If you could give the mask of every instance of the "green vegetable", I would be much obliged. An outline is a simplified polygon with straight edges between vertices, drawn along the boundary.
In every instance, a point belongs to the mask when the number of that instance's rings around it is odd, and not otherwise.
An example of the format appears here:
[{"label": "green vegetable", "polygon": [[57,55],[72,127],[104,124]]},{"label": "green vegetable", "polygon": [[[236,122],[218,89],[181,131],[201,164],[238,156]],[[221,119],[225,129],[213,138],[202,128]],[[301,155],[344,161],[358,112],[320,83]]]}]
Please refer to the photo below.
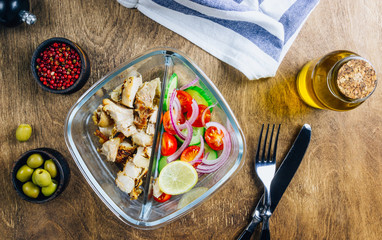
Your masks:
[{"label": "green vegetable", "polygon": [[27,165],[32,168],[37,168],[41,166],[44,162],[44,161],[41,155],[37,153],[30,155],[27,160]]},{"label": "green vegetable", "polygon": [[[184,91],[188,93],[189,93],[194,100],[199,104],[202,104],[206,106],[209,106],[213,104],[213,101],[211,97],[201,88],[197,86],[191,86]],[[212,112],[212,108],[210,108],[211,113]]]},{"label": "green vegetable", "polygon": [[[201,140],[200,136],[202,136],[203,138],[205,129],[204,127],[193,127],[193,133],[191,141],[189,145],[192,146],[192,145],[196,145],[200,144]],[[187,129],[183,129],[182,132],[185,135],[189,134],[188,133]],[[185,141],[178,137],[180,136],[175,135],[178,141],[183,142]]]},{"label": "green vegetable", "polygon": [[51,196],[56,190],[58,185],[56,180],[52,180],[51,184],[45,187],[42,187],[41,190],[42,194],[47,197]]},{"label": "green vegetable", "polygon": [[21,142],[25,142],[26,141],[30,138],[32,133],[32,129],[30,125],[28,124],[20,124],[16,130],[16,134],[15,135],[17,140]]},{"label": "green vegetable", "polygon": [[42,169],[38,168],[40,169],[36,169],[33,174],[34,175],[34,179],[37,185],[41,187],[45,187],[51,184],[52,180],[50,175],[46,170]]},{"label": "green vegetable", "polygon": [[25,195],[32,198],[37,198],[40,192],[40,188],[38,187],[30,181],[27,182],[22,185],[22,190]]},{"label": "green vegetable", "polygon": [[31,177],[33,173],[33,169],[26,165],[24,165],[20,167],[16,174],[16,179],[17,179],[22,182],[26,182],[26,181],[30,180]]},{"label": "green vegetable", "polygon": [[170,78],[167,85],[165,92],[164,101],[164,111],[168,111],[169,110],[170,100],[171,96],[173,92],[177,87],[178,81],[178,77],[176,73],[173,73],[173,74]]},{"label": "green vegetable", "polygon": [[[205,156],[208,152],[209,154],[206,160],[213,160],[218,158],[218,156],[217,151],[214,150],[205,143],[204,146],[204,154]],[[200,147],[200,143],[198,146]]]},{"label": "green vegetable", "polygon": [[53,160],[51,159],[47,160],[46,160],[44,164],[44,169],[48,171],[52,178],[56,177],[57,175],[57,168]]},{"label": "green vegetable", "polygon": [[160,172],[164,167],[165,166],[167,165],[167,158],[166,156],[162,156],[159,161],[158,166],[158,173],[160,173]]}]

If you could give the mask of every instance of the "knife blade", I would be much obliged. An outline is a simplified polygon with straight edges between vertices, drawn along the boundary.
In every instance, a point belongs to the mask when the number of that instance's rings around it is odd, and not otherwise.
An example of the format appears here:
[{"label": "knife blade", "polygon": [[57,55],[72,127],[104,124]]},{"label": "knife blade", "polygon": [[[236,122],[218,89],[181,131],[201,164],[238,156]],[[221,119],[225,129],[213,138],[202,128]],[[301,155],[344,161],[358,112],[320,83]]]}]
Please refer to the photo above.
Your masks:
[{"label": "knife blade", "polygon": [[[288,186],[299,166],[307,149],[310,142],[311,134],[311,126],[308,124],[304,124],[294,142],[292,146],[278,169],[275,174],[275,176],[271,184],[271,205],[270,209],[271,213],[273,213],[279,202],[283,194]],[[257,225],[262,221],[262,217],[260,215],[264,207],[263,202],[264,194],[259,201],[252,215],[252,220],[241,234],[238,239],[239,240],[250,239]]]}]

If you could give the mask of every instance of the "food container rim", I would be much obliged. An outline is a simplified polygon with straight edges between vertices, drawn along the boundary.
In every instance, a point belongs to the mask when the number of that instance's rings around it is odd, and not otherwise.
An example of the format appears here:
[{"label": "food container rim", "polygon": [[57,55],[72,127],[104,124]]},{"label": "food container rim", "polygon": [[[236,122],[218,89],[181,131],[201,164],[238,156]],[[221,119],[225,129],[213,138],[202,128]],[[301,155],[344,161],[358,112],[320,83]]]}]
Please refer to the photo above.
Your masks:
[{"label": "food container rim", "polygon": [[[93,190],[109,209],[119,218],[128,225],[141,229],[151,229],[158,228],[186,214],[192,209],[199,205],[213,195],[217,190],[237,173],[243,165],[245,161],[244,157],[246,150],[245,138],[236,118],[224,98],[213,83],[197,65],[184,54],[174,48],[164,47],[158,47],[147,51],[122,64],[107,74],[89,88],[77,101],[70,109],[66,118],[64,129],[65,142],[77,166]],[[238,141],[238,155],[234,164],[230,170],[215,184],[211,187],[200,197],[198,201],[194,201],[183,208],[161,219],[149,222],[150,221],[137,220],[129,216],[118,207],[113,201],[104,191],[87,167],[82,158],[73,140],[71,131],[72,123],[74,117],[83,104],[87,102],[90,98],[108,82],[122,72],[140,62],[155,55],[168,55],[177,57],[187,65],[199,78],[206,86],[221,104],[222,109],[227,113],[227,117],[232,124],[234,135]]]}]

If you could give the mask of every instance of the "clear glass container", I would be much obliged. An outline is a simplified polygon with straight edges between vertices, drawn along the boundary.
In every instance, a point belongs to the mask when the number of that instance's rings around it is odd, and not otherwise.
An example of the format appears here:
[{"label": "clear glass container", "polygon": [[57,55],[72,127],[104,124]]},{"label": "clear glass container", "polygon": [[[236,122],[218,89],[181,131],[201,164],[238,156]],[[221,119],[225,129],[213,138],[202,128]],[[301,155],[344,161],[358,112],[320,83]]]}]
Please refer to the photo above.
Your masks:
[{"label": "clear glass container", "polygon": [[[143,229],[151,229],[160,227],[188,213],[214,194],[244,165],[245,140],[242,130],[228,105],[219,91],[201,69],[188,58],[174,49],[164,48],[151,50],[120,66],[95,83],[88,91],[83,94],[70,110],[67,116],[65,124],[65,141],[74,160],[84,177],[95,192],[110,210],[124,222],[131,226]],[[152,180],[158,177],[157,165],[160,154],[160,141],[163,128],[161,121],[156,128],[153,150],[151,156],[149,170],[142,185],[143,192],[137,200],[130,200],[129,196],[118,188],[115,183],[116,174],[120,169],[113,163],[107,162],[104,156],[98,153],[96,149],[101,147],[97,138],[94,134],[96,127],[91,119],[94,111],[101,103],[103,99],[109,97],[112,90],[123,82],[124,77],[133,69],[141,73],[143,81],[148,81],[160,76],[163,89],[172,73],[177,73],[179,81],[178,87],[186,84],[199,77],[198,85],[218,103],[212,113],[211,120],[219,122],[225,126],[230,133],[232,147],[229,158],[223,166],[215,172],[201,176],[195,187],[205,187],[209,189],[194,201],[178,210],[178,203],[183,195],[173,196],[168,202],[160,203],[153,200],[152,193]]]}]

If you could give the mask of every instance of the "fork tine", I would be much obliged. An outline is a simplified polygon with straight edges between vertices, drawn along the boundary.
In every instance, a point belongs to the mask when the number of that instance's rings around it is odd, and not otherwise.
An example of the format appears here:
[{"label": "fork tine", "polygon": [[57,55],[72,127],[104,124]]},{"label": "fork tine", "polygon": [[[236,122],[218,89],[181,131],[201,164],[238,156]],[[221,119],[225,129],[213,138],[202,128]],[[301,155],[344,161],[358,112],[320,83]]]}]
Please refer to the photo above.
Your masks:
[{"label": "fork tine", "polygon": [[274,146],[274,150],[272,160],[274,163],[276,160],[276,154],[278,139],[279,133],[281,126],[281,124],[279,124],[275,140]]},{"label": "fork tine", "polygon": [[262,156],[261,161],[264,162],[265,162],[265,152],[266,148],[267,140],[269,129],[269,123],[267,126],[267,129],[264,141]]},{"label": "fork tine", "polygon": [[255,160],[258,161],[259,161],[259,154],[261,145],[262,135],[264,127],[264,124],[262,124],[262,126],[258,142],[258,146],[256,154],[256,156]]},{"label": "fork tine", "polygon": [[270,136],[270,140],[268,148],[268,153],[267,158],[266,160],[271,162],[271,152],[272,142],[273,136],[275,125],[276,124],[273,124],[272,129],[272,131]]}]

